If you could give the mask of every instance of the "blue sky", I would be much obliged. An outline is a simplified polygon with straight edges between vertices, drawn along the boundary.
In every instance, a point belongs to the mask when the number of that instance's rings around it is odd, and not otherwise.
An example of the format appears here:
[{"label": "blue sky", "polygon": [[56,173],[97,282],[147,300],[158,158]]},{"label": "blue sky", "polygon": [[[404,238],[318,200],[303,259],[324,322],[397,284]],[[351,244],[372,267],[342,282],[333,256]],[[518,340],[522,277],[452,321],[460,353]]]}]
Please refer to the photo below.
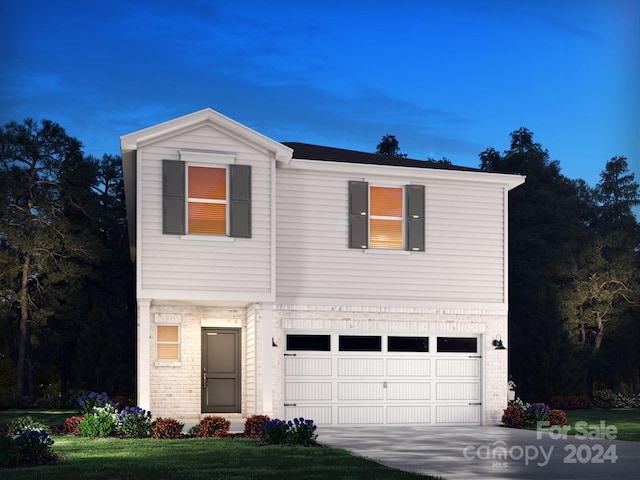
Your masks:
[{"label": "blue sky", "polygon": [[208,106],[278,141],[296,141],[373,152],[384,133],[396,135],[402,151],[414,159],[448,157],[454,164],[477,167],[479,153],[492,146],[501,152],[509,147],[510,132],[526,126],[568,176],[595,185],[608,159],[623,154],[640,181],[640,0],[440,0],[304,0],[64,1],[37,0],[29,2],[3,2],[0,8],[2,49],[0,55],[0,124],[29,117],[56,121],[84,144],[86,154],[119,154],[119,136]]}]

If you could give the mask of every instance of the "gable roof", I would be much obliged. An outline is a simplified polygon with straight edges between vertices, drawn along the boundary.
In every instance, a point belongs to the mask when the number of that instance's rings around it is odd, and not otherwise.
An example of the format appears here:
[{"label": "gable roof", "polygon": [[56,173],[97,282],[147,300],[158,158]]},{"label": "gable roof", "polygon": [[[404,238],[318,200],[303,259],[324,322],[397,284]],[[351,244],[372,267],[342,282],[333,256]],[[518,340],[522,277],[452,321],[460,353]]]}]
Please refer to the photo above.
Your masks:
[{"label": "gable roof", "polygon": [[242,124],[231,119],[210,108],[205,109],[121,136],[121,150],[123,154],[134,151],[141,145],[148,144],[165,137],[170,136],[186,129],[193,128],[204,125],[210,125],[230,136],[270,152],[276,160],[286,163],[291,157],[291,149]]},{"label": "gable roof", "polygon": [[336,148],[296,142],[282,142],[282,144],[293,149],[293,159],[313,160],[378,165],[424,168],[461,171],[480,172],[483,171],[476,168],[466,167],[432,161],[411,159],[400,157],[389,156],[352,150]]}]

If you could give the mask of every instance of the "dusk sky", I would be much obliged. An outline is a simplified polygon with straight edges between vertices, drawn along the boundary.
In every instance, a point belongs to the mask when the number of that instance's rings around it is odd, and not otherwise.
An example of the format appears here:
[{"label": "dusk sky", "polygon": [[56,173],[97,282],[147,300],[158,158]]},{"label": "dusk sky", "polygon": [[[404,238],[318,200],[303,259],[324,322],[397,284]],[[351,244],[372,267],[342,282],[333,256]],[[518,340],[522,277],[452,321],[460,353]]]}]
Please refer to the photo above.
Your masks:
[{"label": "dusk sky", "polygon": [[640,181],[640,0],[437,0],[298,0],[64,1],[37,0],[28,2],[4,1],[0,7],[2,45],[0,71],[0,124],[32,118],[54,120],[84,144],[85,153],[100,157],[105,153],[119,154],[119,136],[208,107],[279,141],[295,141],[372,152],[384,134],[395,134],[402,152],[415,159],[448,157],[454,164],[478,167],[478,155],[490,146],[502,152],[509,147],[511,132],[526,126],[569,178],[581,178],[594,185],[609,158],[624,155]]}]

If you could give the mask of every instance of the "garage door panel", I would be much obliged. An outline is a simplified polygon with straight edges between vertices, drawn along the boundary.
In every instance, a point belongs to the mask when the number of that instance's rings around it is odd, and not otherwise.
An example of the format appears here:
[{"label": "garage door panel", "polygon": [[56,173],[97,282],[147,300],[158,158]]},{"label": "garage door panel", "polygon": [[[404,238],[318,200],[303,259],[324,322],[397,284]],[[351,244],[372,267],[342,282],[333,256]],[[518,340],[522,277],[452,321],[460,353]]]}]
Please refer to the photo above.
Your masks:
[{"label": "garage door panel", "polygon": [[325,401],[330,401],[332,398],[332,382],[285,382],[285,401],[304,401],[308,400]]},{"label": "garage door panel", "polygon": [[338,424],[383,424],[383,407],[381,406],[362,405],[344,406],[338,405]]},{"label": "garage door panel", "polygon": [[310,419],[314,421],[314,423],[328,425],[333,424],[332,411],[332,407],[328,406],[285,406],[285,416],[287,419],[300,418]]},{"label": "garage door panel", "polygon": [[298,376],[296,377],[307,376],[313,377],[320,376],[332,376],[332,367],[331,358],[290,357],[285,357],[285,375],[290,376]]},{"label": "garage door panel", "polygon": [[419,377],[430,376],[431,372],[430,359],[419,359],[397,358],[391,358],[387,360],[387,376],[392,377]]},{"label": "garage door panel", "polygon": [[431,408],[429,406],[422,404],[424,405],[413,405],[391,406],[387,407],[387,424],[419,424],[430,423],[430,412]]},{"label": "garage door panel", "polygon": [[339,334],[330,334],[331,341],[326,341],[324,350],[314,349],[314,344],[310,344],[309,351],[300,348],[306,346],[305,342],[292,343],[292,349],[286,351],[283,360],[284,372],[283,393],[286,418],[306,418],[323,425],[382,425],[386,424],[461,425],[480,425],[483,412],[482,401],[483,396],[482,381],[483,362],[481,354],[460,350],[400,350],[398,345],[389,343],[385,335],[379,335],[380,351],[368,349],[340,349]]},{"label": "garage door panel", "polygon": [[338,358],[338,376],[344,377],[346,376],[357,377],[381,377],[384,373],[384,364],[382,358],[350,358]]},{"label": "garage door panel", "polygon": [[342,401],[345,400],[383,400],[384,394],[383,382],[370,382],[366,383],[362,382],[338,382],[338,400]]},{"label": "garage door panel", "polygon": [[475,401],[480,400],[480,391],[478,382],[438,382],[436,385],[436,400],[464,400]]},{"label": "garage door panel", "polygon": [[476,357],[471,359],[436,359],[436,377],[479,377],[480,373],[480,361]]},{"label": "garage door panel", "polygon": [[418,383],[416,382],[388,382],[387,391],[387,400],[430,400],[430,384],[425,382]]},{"label": "garage door panel", "polygon": [[480,424],[480,405],[438,405],[436,408],[436,424]]}]

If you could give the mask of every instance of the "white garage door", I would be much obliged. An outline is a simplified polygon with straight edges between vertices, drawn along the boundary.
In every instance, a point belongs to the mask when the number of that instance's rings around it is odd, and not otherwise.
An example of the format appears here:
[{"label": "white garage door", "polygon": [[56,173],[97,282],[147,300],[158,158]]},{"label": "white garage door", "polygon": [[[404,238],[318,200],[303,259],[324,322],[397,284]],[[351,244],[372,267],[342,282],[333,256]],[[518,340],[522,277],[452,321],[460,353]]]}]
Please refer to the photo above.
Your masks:
[{"label": "white garage door", "polygon": [[479,425],[481,420],[481,360],[478,337],[419,336],[312,334],[289,333],[286,337],[287,346],[284,361],[285,375],[284,390],[286,418],[303,417],[319,424],[386,424]]}]

